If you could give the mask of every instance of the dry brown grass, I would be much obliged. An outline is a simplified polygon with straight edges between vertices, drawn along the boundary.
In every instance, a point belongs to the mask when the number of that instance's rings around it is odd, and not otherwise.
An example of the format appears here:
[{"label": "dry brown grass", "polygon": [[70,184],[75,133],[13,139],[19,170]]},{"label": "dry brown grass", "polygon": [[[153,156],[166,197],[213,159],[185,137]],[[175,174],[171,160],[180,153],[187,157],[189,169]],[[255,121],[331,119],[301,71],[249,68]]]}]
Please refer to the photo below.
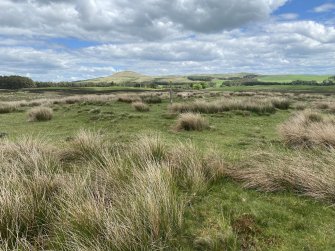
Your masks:
[{"label": "dry brown grass", "polygon": [[148,112],[150,109],[150,107],[146,104],[142,102],[134,102],[133,101],[132,106],[136,111],[143,112]]},{"label": "dry brown grass", "polygon": [[246,162],[247,164],[239,168],[227,169],[227,175],[243,183],[244,187],[248,188],[252,188],[267,192],[284,191],[293,191],[300,194],[333,203],[335,202],[335,152],[332,150],[326,153],[321,151],[310,153],[301,152],[281,154],[274,151],[266,152],[262,152],[248,156]]},{"label": "dry brown grass", "polygon": [[279,126],[279,132],[282,139],[286,144],[290,146],[309,147],[319,146],[330,147],[335,147],[335,121],[333,117],[323,115],[319,113],[308,110],[303,111],[295,115],[286,122]]},{"label": "dry brown grass", "polygon": [[16,102],[3,102],[5,103],[0,103],[0,114],[6,113],[10,113],[18,110],[19,104]]},{"label": "dry brown grass", "polygon": [[175,127],[176,130],[197,131],[201,131],[209,128],[209,124],[207,120],[199,114],[189,113],[182,113],[184,114],[180,114],[178,119],[177,120]]},{"label": "dry brown grass", "polygon": [[186,203],[201,189],[205,189],[209,183],[222,175],[220,161],[215,161],[212,155],[208,156],[193,145],[186,144],[175,147],[166,143],[159,135],[141,135],[130,144],[122,144],[113,142],[100,133],[82,130],[60,150],[44,141],[30,137],[18,139],[14,142],[6,140],[0,142],[0,167],[1,175],[0,184],[1,188],[0,197],[0,250],[121,250],[161,250],[169,247],[183,226]]},{"label": "dry brown grass", "polygon": [[137,102],[141,102],[141,99],[139,95],[131,94],[121,94],[117,95],[117,101],[122,102],[128,103]]},{"label": "dry brown grass", "polygon": [[53,111],[51,108],[47,107],[36,107],[29,110],[28,110],[27,114],[28,118],[28,121],[34,122],[35,121],[47,121],[52,119],[53,115]]},{"label": "dry brown grass", "polygon": [[[253,112],[261,114],[267,113],[271,113],[275,112],[275,107],[271,99],[267,99],[263,100],[248,98],[231,98],[227,99],[224,99],[216,101],[208,102],[200,100],[190,103],[178,103],[172,104],[169,108],[171,112],[190,112],[207,113],[211,114],[212,113],[218,113],[227,111],[238,110],[244,110]],[[278,98],[276,101],[279,102]],[[287,102],[285,99],[285,104]]]}]

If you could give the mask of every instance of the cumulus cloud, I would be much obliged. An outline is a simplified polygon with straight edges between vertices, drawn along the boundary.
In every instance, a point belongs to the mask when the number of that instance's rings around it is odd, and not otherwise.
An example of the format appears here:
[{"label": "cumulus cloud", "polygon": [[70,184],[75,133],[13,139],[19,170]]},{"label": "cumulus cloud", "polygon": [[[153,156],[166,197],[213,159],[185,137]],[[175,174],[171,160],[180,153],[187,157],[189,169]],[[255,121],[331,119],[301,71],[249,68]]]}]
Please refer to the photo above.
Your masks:
[{"label": "cumulus cloud", "polygon": [[143,39],[160,39],[168,35],[172,36],[184,31],[210,33],[238,28],[246,24],[266,19],[275,10],[286,2],[287,0],[211,0],[150,0],[142,1],[120,0],[72,0],[68,1],[62,0],[2,0],[0,4],[0,32],[5,33],[7,27],[17,29],[17,33],[28,28],[30,34],[57,36],[72,36],[86,39],[113,40],[114,38],[127,40],[131,36]]},{"label": "cumulus cloud", "polygon": [[[111,74],[118,70],[133,70],[148,74],[222,73],[227,72],[290,73],[327,73],[335,71],[335,29],[332,25],[309,20],[299,21],[297,14],[288,13],[269,19],[275,10],[287,2],[287,0],[149,0],[144,1],[116,0],[0,0],[0,74],[13,74],[28,75],[37,80],[72,80],[92,78]],[[70,43],[79,43],[84,40],[89,42],[85,46],[71,47],[63,44],[60,38]]]},{"label": "cumulus cloud", "polygon": [[319,13],[328,12],[334,10],[335,10],[335,4],[330,3],[326,3],[326,4],[321,5],[314,8],[314,12]]}]

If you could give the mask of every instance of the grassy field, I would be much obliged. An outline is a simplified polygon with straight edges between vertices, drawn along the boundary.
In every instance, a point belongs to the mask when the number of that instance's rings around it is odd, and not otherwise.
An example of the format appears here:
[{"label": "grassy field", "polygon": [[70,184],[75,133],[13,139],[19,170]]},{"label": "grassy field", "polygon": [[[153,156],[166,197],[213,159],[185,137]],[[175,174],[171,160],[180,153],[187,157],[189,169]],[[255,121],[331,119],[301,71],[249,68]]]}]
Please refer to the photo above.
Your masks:
[{"label": "grassy field", "polygon": [[314,80],[318,82],[322,82],[322,81],[327,79],[331,76],[329,75],[270,75],[266,76],[262,76],[258,78],[259,81],[266,82],[275,82],[286,83],[291,82],[297,80],[308,81],[312,81]]},{"label": "grassy field", "polygon": [[[334,202],[335,198],[335,173],[330,170],[325,179],[323,160],[307,162],[312,154],[335,156],[327,146],[333,142],[310,138],[310,144],[318,144],[317,149],[291,146],[278,131],[278,127],[303,110],[313,109],[318,115],[304,114],[324,126],[335,111],[334,87],[288,86],[254,87],[227,87],[210,91],[174,93],[174,106],[170,107],[167,93],[152,92],[134,93],[109,93],[103,88],[95,88],[91,93],[105,95],[88,95],[72,96],[77,93],[46,88],[36,93],[28,92],[8,92],[0,93],[0,150],[0,160],[5,164],[1,169],[12,183],[2,181],[2,188],[9,192],[0,194],[0,249],[33,250],[119,250],[130,249],[159,250],[163,249],[198,250],[335,250]],[[207,124],[194,131],[182,124],[181,129],[176,127],[181,118],[179,114],[184,109],[201,114],[201,121]],[[295,173],[296,164],[294,154],[298,151],[306,162],[306,168],[321,162],[319,176],[313,176],[312,167],[305,172],[312,174],[306,178]],[[39,105],[50,107],[54,111],[47,121],[29,122],[27,112]],[[44,184],[47,188],[46,193],[56,185],[61,184],[54,197],[47,199],[35,184]],[[284,172],[259,176],[262,172],[270,171],[273,164],[278,171],[282,167],[292,167],[287,173],[298,176],[282,177]],[[43,139],[48,147],[39,148],[29,141],[22,141],[22,135],[30,135],[32,139]],[[256,154],[265,152],[269,156],[277,156],[267,162],[258,162]],[[31,201],[19,196],[21,186],[34,194]],[[131,102],[146,103],[150,110],[137,108]],[[22,208],[8,202],[15,198],[23,203]],[[247,168],[261,168],[257,176],[250,176],[253,172]],[[193,117],[184,123],[195,123]],[[21,218],[21,211],[30,216]],[[316,188],[310,186],[316,178]],[[63,158],[58,161],[58,150]],[[40,170],[31,173],[29,168]],[[50,147],[55,150],[44,153]],[[32,226],[39,228],[31,232]],[[38,157],[30,159],[33,153]],[[293,155],[289,161],[284,158]],[[312,124],[314,129],[320,124]]]}]

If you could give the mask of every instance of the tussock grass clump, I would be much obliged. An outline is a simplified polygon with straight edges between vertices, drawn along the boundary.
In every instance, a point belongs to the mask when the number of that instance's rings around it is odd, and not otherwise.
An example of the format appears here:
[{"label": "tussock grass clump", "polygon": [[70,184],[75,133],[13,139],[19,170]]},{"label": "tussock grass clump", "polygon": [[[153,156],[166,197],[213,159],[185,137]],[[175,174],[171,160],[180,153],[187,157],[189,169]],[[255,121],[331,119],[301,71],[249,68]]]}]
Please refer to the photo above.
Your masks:
[{"label": "tussock grass clump", "polygon": [[230,170],[228,175],[242,182],[244,187],[257,189],[268,192],[283,191],[291,191],[320,200],[327,201],[333,203],[335,202],[335,152],[333,149],[326,153],[321,151],[307,154],[303,152],[280,154],[274,151],[257,153],[247,160],[248,165],[243,167]]},{"label": "tussock grass clump", "polygon": [[0,249],[4,248],[9,250],[20,249],[24,247],[28,250],[33,246],[37,247],[41,250],[40,241],[49,233],[55,210],[59,206],[57,198],[62,192],[64,178],[60,179],[58,175],[60,163],[57,153],[54,148],[44,141],[28,137],[24,137],[14,142],[6,140],[0,143],[0,161],[1,181],[0,186],[1,190],[0,197]]},{"label": "tussock grass clump", "polygon": [[13,112],[18,110],[19,105],[15,102],[9,102],[5,103],[0,103],[0,114],[9,113]]},{"label": "tussock grass clump", "polygon": [[[193,144],[181,144],[176,147],[168,144],[159,136],[145,135],[134,139],[132,144],[115,143],[100,133],[82,130],[65,145],[61,153],[44,141],[30,138],[24,138],[14,142],[7,140],[0,143],[0,169],[1,173],[0,214],[0,232],[1,238],[0,249],[28,249],[37,248],[41,250],[152,250],[170,248],[183,227],[186,203],[201,189],[205,189],[208,184],[222,175],[220,161],[215,162],[213,157],[199,150]],[[64,158],[67,154],[70,158]]]},{"label": "tussock grass clump", "polygon": [[142,102],[134,102],[133,104],[132,102],[132,106],[136,111],[143,112],[148,112],[150,109],[150,107],[146,104]]},{"label": "tussock grass clump", "polygon": [[197,131],[201,131],[209,128],[209,124],[207,120],[199,114],[189,113],[183,113],[185,114],[181,114],[177,120],[175,128],[177,129],[175,130]]},{"label": "tussock grass clump", "polygon": [[68,147],[62,153],[62,158],[66,160],[73,159],[82,161],[86,162],[88,161],[99,162],[105,160],[104,156],[109,150],[108,145],[105,138],[101,132],[95,132],[88,130],[82,129],[75,134],[73,138],[72,137],[68,143]]},{"label": "tussock grass clump", "polygon": [[35,107],[37,108],[33,108],[29,110],[28,110],[27,114],[28,118],[28,121],[34,122],[35,121],[47,121],[52,119],[53,115],[53,111],[51,108],[45,107]]},{"label": "tussock grass clump", "polygon": [[335,147],[335,127],[334,118],[329,116],[325,116],[321,114],[310,110],[305,111],[297,114],[284,123],[279,127],[279,132],[282,139],[286,144],[290,146],[311,147],[317,146],[330,147]]},{"label": "tussock grass clump", "polygon": [[116,99],[118,100],[116,101],[128,103],[136,102],[140,102],[142,101],[140,97],[140,96],[132,94],[119,94]]},{"label": "tussock grass clump", "polygon": [[180,113],[191,112],[206,113],[210,114],[223,112],[227,111],[244,110],[262,114],[275,112],[275,108],[271,100],[261,100],[246,98],[248,99],[240,99],[237,98],[233,99],[225,99],[211,102],[201,101],[197,101],[190,103],[178,103],[172,104],[169,108],[171,112],[182,112]]},{"label": "tussock grass clump", "polygon": [[280,97],[275,97],[277,98],[271,98],[271,101],[274,107],[281,110],[286,110],[290,108],[291,102],[289,99]]},{"label": "tussock grass clump", "polygon": [[162,103],[162,98],[158,96],[152,95],[148,96],[143,96],[141,97],[143,102],[150,104],[155,104]]}]

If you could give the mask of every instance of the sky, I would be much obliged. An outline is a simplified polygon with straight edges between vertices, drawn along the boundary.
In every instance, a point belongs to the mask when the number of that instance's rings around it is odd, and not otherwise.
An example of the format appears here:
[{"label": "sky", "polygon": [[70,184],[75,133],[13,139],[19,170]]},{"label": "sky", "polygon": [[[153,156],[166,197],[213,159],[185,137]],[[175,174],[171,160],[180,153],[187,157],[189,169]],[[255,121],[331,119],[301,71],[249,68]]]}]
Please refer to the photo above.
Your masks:
[{"label": "sky", "polygon": [[119,71],[130,70],[151,75],[167,75],[178,74],[250,72],[264,74],[335,74],[335,0],[323,1],[317,0],[133,0],[0,0],[0,75],[18,75],[27,76],[37,81],[69,81],[107,76]]}]

